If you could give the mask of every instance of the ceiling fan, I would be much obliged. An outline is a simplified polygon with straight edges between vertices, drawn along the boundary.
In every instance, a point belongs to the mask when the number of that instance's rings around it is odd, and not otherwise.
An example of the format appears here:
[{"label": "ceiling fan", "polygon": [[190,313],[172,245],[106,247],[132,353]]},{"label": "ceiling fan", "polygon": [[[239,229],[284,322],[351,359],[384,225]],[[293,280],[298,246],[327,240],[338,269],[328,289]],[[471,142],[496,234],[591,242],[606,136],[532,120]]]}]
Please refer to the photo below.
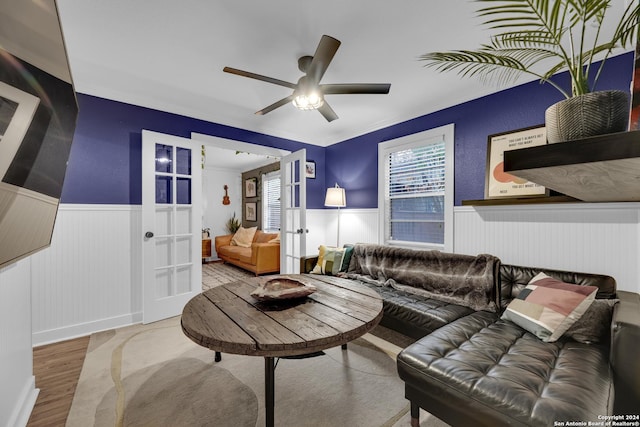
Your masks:
[{"label": "ceiling fan", "polygon": [[257,115],[264,115],[290,102],[294,104],[297,108],[305,110],[316,109],[330,122],[339,117],[324,99],[324,95],[345,94],[388,94],[391,84],[369,84],[365,83],[343,84],[319,84],[341,43],[340,41],[327,35],[323,35],[313,56],[303,56],[298,59],[298,67],[305,75],[298,80],[297,84],[229,67],[224,67],[223,71],[229,73],[259,80],[293,89],[292,94],[256,112]]}]

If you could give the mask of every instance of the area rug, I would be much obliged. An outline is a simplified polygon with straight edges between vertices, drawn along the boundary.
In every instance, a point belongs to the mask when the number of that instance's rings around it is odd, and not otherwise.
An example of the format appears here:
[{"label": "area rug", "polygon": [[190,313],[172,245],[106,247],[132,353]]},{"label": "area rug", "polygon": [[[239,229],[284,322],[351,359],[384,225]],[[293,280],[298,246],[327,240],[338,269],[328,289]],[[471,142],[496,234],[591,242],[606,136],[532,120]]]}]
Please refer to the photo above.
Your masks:
[{"label": "area rug", "polygon": [[[214,353],[193,343],[181,332],[179,316],[149,325],[139,325],[93,334],[91,338],[80,378],[66,425],[70,427],[109,426],[151,426],[158,427],[205,426],[236,427],[264,425],[264,358],[224,354],[221,362],[214,362]],[[275,422],[277,426],[364,426],[397,427],[409,425],[409,406],[404,397],[402,381],[397,377],[395,357],[400,348],[375,336],[368,334],[348,344],[347,351],[338,347],[326,350],[324,355],[303,359],[278,359],[275,375]],[[420,426],[441,427],[446,425],[425,413]]]}]

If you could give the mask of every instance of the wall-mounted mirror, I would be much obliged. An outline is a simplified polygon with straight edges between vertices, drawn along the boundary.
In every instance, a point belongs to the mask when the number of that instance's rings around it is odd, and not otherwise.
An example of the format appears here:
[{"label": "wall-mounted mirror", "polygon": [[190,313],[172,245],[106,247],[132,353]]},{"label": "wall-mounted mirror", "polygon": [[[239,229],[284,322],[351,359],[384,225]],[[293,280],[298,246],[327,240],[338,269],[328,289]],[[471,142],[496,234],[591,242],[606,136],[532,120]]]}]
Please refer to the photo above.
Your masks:
[{"label": "wall-mounted mirror", "polygon": [[50,245],[78,111],[55,0],[2,0],[0,11],[0,268]]}]

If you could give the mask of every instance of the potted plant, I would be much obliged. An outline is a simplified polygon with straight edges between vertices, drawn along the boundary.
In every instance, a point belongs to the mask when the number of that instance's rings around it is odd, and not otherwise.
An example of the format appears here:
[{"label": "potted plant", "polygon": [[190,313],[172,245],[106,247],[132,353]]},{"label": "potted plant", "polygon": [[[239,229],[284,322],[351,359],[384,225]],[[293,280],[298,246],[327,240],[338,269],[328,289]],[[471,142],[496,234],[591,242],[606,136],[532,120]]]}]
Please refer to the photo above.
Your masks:
[{"label": "potted plant", "polygon": [[[623,48],[636,41],[640,11],[640,6],[636,0],[629,2],[618,22],[614,32],[606,41],[601,29],[613,0],[474,0],[485,5],[476,12],[485,19],[484,25],[498,32],[489,43],[474,51],[464,50],[428,53],[420,57],[428,67],[434,67],[440,71],[456,71],[463,76],[477,76],[489,80],[494,79],[501,83],[513,82],[520,74],[532,75],[556,88],[566,99],[548,108],[545,114],[547,137],[550,143],[578,139],[590,136],[627,130],[629,113],[628,93],[621,91],[594,91],[606,60],[615,48]],[[571,91],[565,89],[551,79],[553,75],[567,69],[571,80]]]},{"label": "potted plant", "polygon": [[230,234],[234,233],[239,229],[241,225],[239,220],[237,219],[236,218],[235,211],[233,215],[230,219],[229,218],[225,224],[225,227]]}]

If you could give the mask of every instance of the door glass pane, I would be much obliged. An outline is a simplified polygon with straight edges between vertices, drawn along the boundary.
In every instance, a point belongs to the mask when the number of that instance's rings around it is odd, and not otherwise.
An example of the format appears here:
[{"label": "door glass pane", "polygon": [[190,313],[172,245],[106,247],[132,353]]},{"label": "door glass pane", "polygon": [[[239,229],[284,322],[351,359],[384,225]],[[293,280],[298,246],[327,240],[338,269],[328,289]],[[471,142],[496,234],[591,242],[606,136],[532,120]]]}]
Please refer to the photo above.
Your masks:
[{"label": "door glass pane", "polygon": [[155,232],[156,236],[166,236],[172,234],[173,227],[172,226],[173,209],[171,208],[162,207],[156,209]]},{"label": "door glass pane", "polygon": [[192,208],[177,207],[176,212],[176,234],[182,235],[183,234],[191,234],[193,229],[192,224],[192,218],[191,211],[192,213]]},{"label": "door glass pane", "polygon": [[161,144],[156,144],[155,167],[156,172],[172,173],[172,169],[173,159],[172,146],[165,145]]},{"label": "door glass pane", "polygon": [[295,232],[296,231],[301,228],[300,227],[300,214],[299,209],[289,209],[287,212],[287,221],[289,229],[290,230]]},{"label": "door glass pane", "polygon": [[184,264],[192,262],[192,251],[191,236],[185,236],[181,237],[176,237],[176,264]]},{"label": "door glass pane", "polygon": [[292,164],[293,170],[293,182],[295,183],[299,183],[301,179],[300,174],[300,162],[299,160],[295,160]]},{"label": "door glass pane", "polygon": [[172,189],[172,177],[166,176],[160,176],[156,175],[156,204],[173,204]]},{"label": "door glass pane", "polygon": [[155,290],[156,298],[162,298],[167,297],[173,295],[172,289],[173,275],[173,268],[163,268],[155,271]]},{"label": "door glass pane", "polygon": [[177,204],[191,204],[191,178],[177,178],[177,196],[176,198]]},{"label": "door glass pane", "polygon": [[191,149],[183,148],[176,148],[176,173],[184,175],[191,175]]},{"label": "door glass pane", "polygon": [[171,248],[172,238],[155,237],[155,256],[156,267],[165,267],[173,264],[173,258]]},{"label": "door glass pane", "polygon": [[177,294],[187,293],[191,291],[192,275],[192,270],[191,266],[183,266],[176,269],[176,273],[177,275],[176,279],[177,283],[176,282],[177,288]]}]

